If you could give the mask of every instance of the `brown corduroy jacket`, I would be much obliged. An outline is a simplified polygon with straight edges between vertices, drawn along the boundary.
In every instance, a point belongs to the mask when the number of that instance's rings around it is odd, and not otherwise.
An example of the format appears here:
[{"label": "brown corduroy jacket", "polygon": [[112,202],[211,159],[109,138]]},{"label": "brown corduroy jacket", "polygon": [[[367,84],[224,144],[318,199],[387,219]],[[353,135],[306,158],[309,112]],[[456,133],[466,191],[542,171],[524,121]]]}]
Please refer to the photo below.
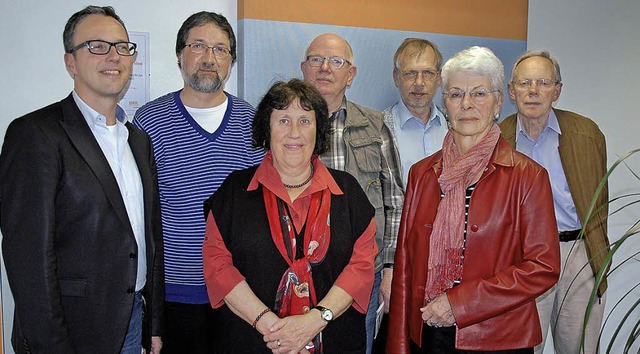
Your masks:
[{"label": "brown corduroy jacket", "polygon": [[[607,160],[605,139],[597,124],[588,118],[572,112],[554,109],[561,131],[558,150],[576,210],[583,227],[588,216],[591,203],[597,188],[607,171]],[[586,225],[584,237],[587,252],[592,270],[595,276],[605,264],[606,259],[609,252],[609,241],[607,235],[608,196],[608,186],[606,183],[598,198],[594,210],[601,206],[600,212]],[[512,147],[516,146],[516,137],[517,121],[515,113],[502,121],[499,125],[502,131],[502,135]],[[607,287],[606,272],[599,287],[599,293],[603,295]]]}]

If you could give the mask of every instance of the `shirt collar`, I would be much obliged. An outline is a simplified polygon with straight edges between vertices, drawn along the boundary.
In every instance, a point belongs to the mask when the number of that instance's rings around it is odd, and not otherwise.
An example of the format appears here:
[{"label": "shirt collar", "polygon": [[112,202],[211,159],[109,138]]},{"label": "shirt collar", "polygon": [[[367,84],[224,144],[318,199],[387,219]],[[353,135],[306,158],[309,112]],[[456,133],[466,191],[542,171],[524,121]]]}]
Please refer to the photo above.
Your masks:
[{"label": "shirt collar", "polygon": [[556,114],[555,116],[555,111],[552,109],[549,116],[547,123],[548,127],[553,130],[559,135],[561,134],[561,130],[558,121]]},{"label": "shirt collar", "polygon": [[[269,150],[265,155],[262,162],[258,167],[247,189],[249,191],[256,190],[259,184],[270,190],[280,198],[287,201],[289,198],[287,191],[280,179],[279,174],[273,165],[273,160],[272,151]],[[314,169],[314,175],[311,184],[301,195],[302,196],[310,194],[328,188],[332,195],[343,195],[342,191],[333,178],[328,170],[314,154],[311,159]]]},{"label": "shirt collar", "polygon": [[[89,126],[93,127],[97,125],[106,126],[106,117],[98,112],[96,111],[81,99],[75,90],[72,93],[74,100],[86,121]],[[118,104],[116,107],[116,124],[119,123],[124,124],[127,120],[127,116],[125,111]]]},{"label": "shirt collar", "polygon": [[343,99],[342,103],[338,110],[332,113],[330,116],[331,121],[338,119],[344,122],[346,118],[346,113],[347,109],[346,104],[347,102],[346,97],[346,95]]},{"label": "shirt collar", "polygon": [[[555,111],[552,109],[547,120],[545,127],[543,130],[550,129],[554,131],[559,135],[561,135],[561,131]],[[516,142],[518,141],[518,137],[522,134],[528,135],[524,129],[521,119],[520,115],[518,113],[517,118],[517,127]]]},{"label": "shirt collar", "polygon": [[[445,122],[444,114],[439,110],[435,103],[431,102],[430,117],[425,126],[442,126]],[[402,129],[406,123],[412,118],[421,121],[421,119],[416,117],[409,111],[404,102],[400,100],[397,106],[400,126]]]}]

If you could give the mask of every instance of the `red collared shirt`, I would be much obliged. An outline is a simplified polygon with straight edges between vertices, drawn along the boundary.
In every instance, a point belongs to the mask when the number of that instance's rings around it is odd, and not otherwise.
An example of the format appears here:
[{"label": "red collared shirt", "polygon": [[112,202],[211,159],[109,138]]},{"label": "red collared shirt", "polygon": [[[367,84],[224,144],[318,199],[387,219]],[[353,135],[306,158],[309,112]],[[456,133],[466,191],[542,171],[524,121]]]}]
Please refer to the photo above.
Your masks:
[{"label": "red collared shirt", "polygon": [[[332,194],[339,195],[344,194],[332,177],[328,170],[317,157],[313,156],[314,175],[310,185],[292,202],[273,164],[271,152],[268,152],[258,168],[247,189],[249,191],[257,189],[260,183],[274,193],[287,204],[296,230],[301,231],[307,216],[312,194],[328,188]],[[205,275],[210,302],[214,309],[224,305],[224,297],[239,283],[246,278],[233,265],[231,254],[226,247],[215,221],[215,217],[210,213],[207,220],[203,250],[203,257],[205,261]],[[373,283],[374,259],[378,252],[375,240],[375,223],[373,218],[368,227],[354,244],[353,252],[348,265],[344,269],[334,284],[348,293],[354,299],[353,308],[362,313],[366,313]],[[207,272],[206,268],[216,269],[214,272]]]}]

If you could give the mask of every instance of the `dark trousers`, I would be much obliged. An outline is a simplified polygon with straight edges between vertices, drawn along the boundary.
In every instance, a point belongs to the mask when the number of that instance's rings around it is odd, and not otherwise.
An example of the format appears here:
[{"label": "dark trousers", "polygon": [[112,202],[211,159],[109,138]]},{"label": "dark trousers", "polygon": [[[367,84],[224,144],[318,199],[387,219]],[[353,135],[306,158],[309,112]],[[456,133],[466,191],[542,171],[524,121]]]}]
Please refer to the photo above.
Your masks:
[{"label": "dark trousers", "polygon": [[374,340],[372,351],[372,354],[385,354],[386,341],[388,333],[388,314],[384,314],[381,325],[377,336]]},{"label": "dark trousers", "polygon": [[497,351],[479,351],[457,350],[455,347],[455,327],[447,327],[437,328],[426,326],[423,326],[422,340],[423,346],[421,349],[415,342],[410,341],[410,349],[412,354],[533,354],[533,348],[528,348]]},{"label": "dark trousers", "polygon": [[172,302],[165,302],[165,332],[162,338],[163,341],[162,354],[207,354],[212,352],[211,334],[213,330],[212,311],[210,304],[187,304]]}]

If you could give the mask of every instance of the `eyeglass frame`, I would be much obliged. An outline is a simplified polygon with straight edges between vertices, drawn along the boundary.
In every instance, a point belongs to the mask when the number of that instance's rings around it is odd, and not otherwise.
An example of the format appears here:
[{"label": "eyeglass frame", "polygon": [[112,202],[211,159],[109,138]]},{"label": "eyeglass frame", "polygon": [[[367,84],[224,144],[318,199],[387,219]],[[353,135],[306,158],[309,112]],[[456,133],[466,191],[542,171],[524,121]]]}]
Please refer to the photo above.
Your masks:
[{"label": "eyeglass frame", "polygon": [[[421,75],[425,81],[432,82],[436,80],[440,73],[439,71],[434,71],[427,69],[423,70],[405,70],[407,71],[398,70],[399,74],[404,81],[411,82],[415,82],[418,78]],[[425,73],[433,74],[433,77],[428,77]],[[412,78],[406,75],[410,74],[416,75]]]},{"label": "eyeglass frame", "polygon": [[[320,55],[308,55],[305,60],[305,61],[309,66],[314,67],[321,67],[324,63],[326,61],[328,62],[328,66],[332,68],[333,69],[341,69],[345,64],[353,65],[348,59],[338,56],[324,57]],[[322,58],[322,62],[320,62],[317,66],[312,64],[312,63],[309,58]],[[332,58],[334,60],[339,59],[342,63],[338,66],[332,66],[331,63]]]},{"label": "eyeglass frame", "polygon": [[[219,45],[210,46],[204,43],[200,42],[195,42],[184,45],[183,49],[188,47],[191,52],[195,54],[207,54],[210,48],[213,53],[214,57],[222,59],[229,57],[231,54],[231,50],[223,46]],[[202,52],[194,51],[194,46],[196,45],[203,47],[204,51]],[[217,55],[222,54],[224,55]]]},{"label": "eyeglass frame", "polygon": [[[545,90],[550,90],[560,83],[558,80],[539,78],[541,79],[529,79],[515,80],[511,81],[512,85],[513,85],[514,89],[522,91],[530,89],[535,82],[537,88]],[[545,83],[548,82],[549,84]]]},{"label": "eyeglass frame", "polygon": [[[87,40],[75,46],[66,52],[70,54],[74,53],[85,46],[89,52],[94,55],[106,55],[110,52],[112,47],[115,48],[117,54],[121,56],[134,56],[137,52],[137,44],[133,42],[125,41],[111,42],[103,40]],[[110,45],[109,46],[106,52],[102,53],[97,53],[93,51],[93,46],[91,46],[90,42],[98,42]],[[128,54],[119,53],[117,45],[124,43],[130,44]]]},{"label": "eyeglass frame", "polygon": [[[450,90],[447,92],[442,91],[442,95],[446,100],[446,98],[451,99],[455,104],[456,100],[459,105],[463,100],[467,93],[469,94],[470,98],[475,104],[483,102],[490,94],[502,91],[499,89],[488,89],[484,87],[480,87],[482,88],[477,88],[467,91],[459,89],[454,89],[460,92],[457,93],[462,93],[462,96],[459,98],[454,98],[450,97],[451,93]],[[474,91],[478,93],[482,92],[486,94],[486,96],[479,97],[473,95]]]}]

